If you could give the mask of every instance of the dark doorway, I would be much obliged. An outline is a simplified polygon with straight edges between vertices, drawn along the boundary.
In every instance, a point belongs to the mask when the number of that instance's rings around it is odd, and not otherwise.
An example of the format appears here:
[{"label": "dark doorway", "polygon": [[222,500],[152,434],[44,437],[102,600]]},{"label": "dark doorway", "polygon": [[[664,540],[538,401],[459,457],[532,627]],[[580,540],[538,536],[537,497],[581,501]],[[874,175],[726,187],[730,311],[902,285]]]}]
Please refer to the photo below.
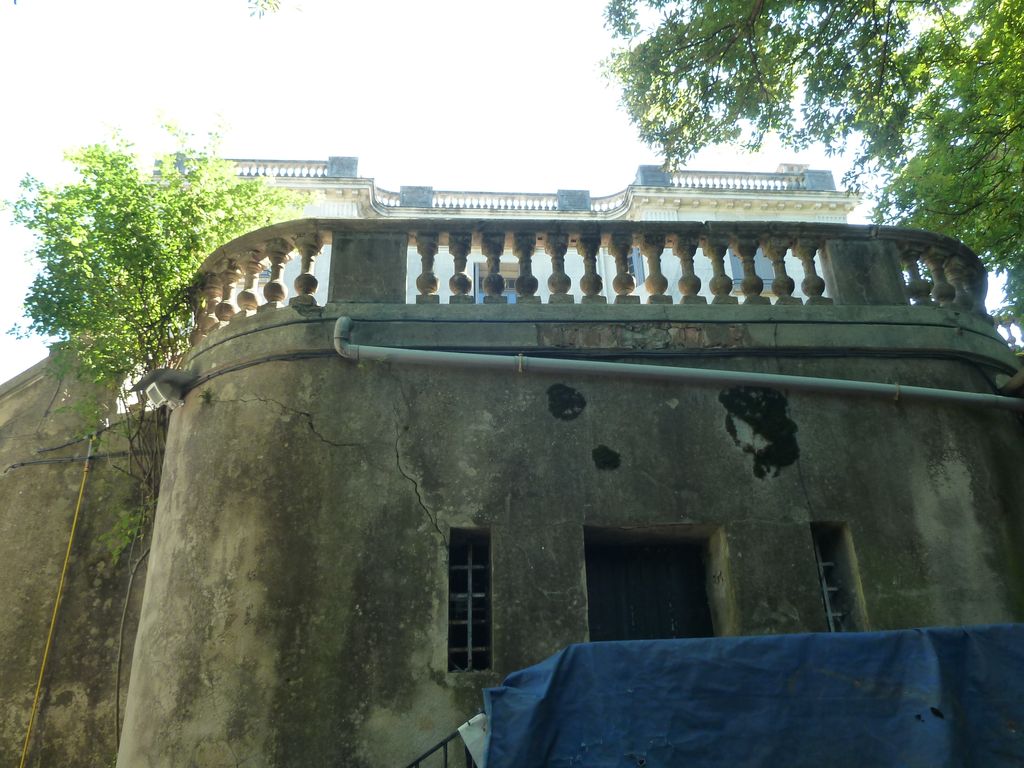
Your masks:
[{"label": "dark doorway", "polygon": [[600,531],[588,531],[585,544],[590,639],[594,641],[706,637],[714,634],[706,589],[706,545],[704,541],[680,540],[617,541]]}]

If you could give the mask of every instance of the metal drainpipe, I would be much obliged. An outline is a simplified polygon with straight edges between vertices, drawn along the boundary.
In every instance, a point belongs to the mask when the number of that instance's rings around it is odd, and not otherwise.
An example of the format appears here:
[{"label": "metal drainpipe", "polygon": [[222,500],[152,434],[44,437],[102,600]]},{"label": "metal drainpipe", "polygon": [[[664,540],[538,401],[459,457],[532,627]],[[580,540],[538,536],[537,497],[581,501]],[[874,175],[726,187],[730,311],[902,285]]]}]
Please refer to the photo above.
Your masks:
[{"label": "metal drainpipe", "polygon": [[353,322],[350,317],[338,317],[334,332],[334,348],[341,357],[355,361],[366,360],[407,364],[503,370],[518,373],[534,372],[557,374],[609,376],[714,386],[760,386],[802,391],[883,398],[894,400],[917,400],[996,408],[1024,412],[1024,398],[874,382],[790,375],[703,369],[587,360],[561,359],[439,351],[358,345],[349,342]]}]

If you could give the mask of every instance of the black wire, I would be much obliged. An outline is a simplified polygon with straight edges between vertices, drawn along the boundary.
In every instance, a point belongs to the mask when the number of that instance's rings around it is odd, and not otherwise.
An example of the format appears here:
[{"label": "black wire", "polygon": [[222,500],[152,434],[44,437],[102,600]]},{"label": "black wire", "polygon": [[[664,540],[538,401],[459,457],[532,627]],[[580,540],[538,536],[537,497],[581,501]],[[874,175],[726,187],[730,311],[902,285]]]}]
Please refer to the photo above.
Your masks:
[{"label": "black wire", "polygon": [[54,451],[89,440],[98,436],[112,427],[109,423],[108,425],[101,427],[91,434],[80,437],[56,446],[41,449],[37,449],[35,453],[45,453]]},{"label": "black wire", "polygon": [[120,458],[127,457],[130,453],[127,451],[120,451],[101,454],[93,454],[90,456],[81,456],[31,460],[15,463],[10,465],[4,470],[4,474],[11,470],[26,466],[42,464],[54,464],[79,462],[88,460]]}]

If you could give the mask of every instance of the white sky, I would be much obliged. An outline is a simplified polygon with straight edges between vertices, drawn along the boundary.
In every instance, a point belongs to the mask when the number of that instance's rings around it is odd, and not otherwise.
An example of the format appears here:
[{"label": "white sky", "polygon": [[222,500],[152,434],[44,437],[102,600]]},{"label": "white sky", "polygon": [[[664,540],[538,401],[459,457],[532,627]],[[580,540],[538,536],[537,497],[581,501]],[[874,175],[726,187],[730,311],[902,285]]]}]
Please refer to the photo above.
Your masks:
[{"label": "white sky", "polygon": [[[0,199],[13,199],[26,172],[52,184],[66,178],[64,150],[108,138],[116,127],[148,157],[170,148],[158,126],[168,120],[198,135],[220,126],[225,156],[324,160],[330,155],[358,155],[360,172],[388,189],[421,184],[447,189],[530,191],[581,188],[602,196],[630,184],[638,164],[660,162],[638,139],[618,103],[618,92],[601,75],[601,62],[614,44],[602,25],[605,0],[469,0],[365,2],[338,0],[282,0],[283,11],[258,19],[250,18],[245,0],[17,0],[0,0],[0,79],[4,118],[0,119]],[[0,211],[0,258],[7,288],[0,309],[0,383],[46,355],[41,339],[19,340],[5,332],[22,321],[21,302],[36,269],[26,258],[32,239]],[[805,162],[841,177],[846,165],[818,150],[797,154],[774,147],[758,156],[739,155],[733,150],[708,150],[691,167],[772,172],[780,161]]]}]

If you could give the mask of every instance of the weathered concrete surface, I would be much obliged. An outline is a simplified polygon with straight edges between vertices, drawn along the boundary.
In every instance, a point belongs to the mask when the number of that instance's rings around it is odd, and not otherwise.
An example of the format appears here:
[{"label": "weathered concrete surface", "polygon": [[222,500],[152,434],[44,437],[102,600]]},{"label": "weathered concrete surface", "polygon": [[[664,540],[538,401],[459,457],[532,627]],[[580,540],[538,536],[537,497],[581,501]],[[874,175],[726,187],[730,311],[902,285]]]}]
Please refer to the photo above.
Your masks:
[{"label": "weathered concrete surface", "polygon": [[[79,442],[42,454],[38,450],[60,445],[89,429],[68,405],[80,401],[81,385],[46,375],[46,360],[0,387],[0,617],[0,765],[13,766],[19,762],[83,470],[83,460],[44,464],[27,462],[85,456],[87,443]],[[128,574],[124,558],[114,565],[108,547],[98,540],[132,501],[132,484],[117,467],[124,459],[100,459],[94,462],[87,483],[54,640],[27,764],[31,766],[108,766],[116,753],[114,730],[115,667]],[[126,615],[122,677],[122,708],[127,689],[137,616],[145,574],[144,566],[136,575],[135,600]],[[109,435],[95,450],[102,454],[123,450]]]},{"label": "weathered concrete surface", "polygon": [[408,255],[408,236],[404,234],[394,234],[385,236],[340,230],[333,233],[328,294],[333,300],[401,303],[405,301],[404,280]]},{"label": "weathered concrete surface", "polygon": [[[809,522],[846,522],[855,545],[870,628],[1024,620],[1024,575],[1021,570],[1024,438],[1019,418],[1007,412],[778,392],[756,398],[716,389],[579,376],[561,378],[345,362],[330,351],[334,316],[354,316],[356,343],[612,356],[627,360],[880,381],[991,392],[988,377],[1016,366],[1012,356],[979,320],[927,307],[689,307],[459,307],[332,305],[322,313],[282,310],[235,323],[200,344],[190,364],[204,378],[172,418],[160,505],[119,762],[121,766],[401,765],[477,710],[480,687],[588,635],[584,526],[708,538],[712,613],[719,635],[825,629]],[[447,541],[451,528],[490,528],[492,553],[493,671],[464,674],[447,672]],[[298,359],[258,362],[287,351]]]},{"label": "weathered concrete surface", "polygon": [[839,239],[827,241],[822,252],[821,268],[824,278],[833,291],[833,297],[838,305],[905,305],[907,300],[903,287],[898,247],[892,241],[872,241],[864,243],[851,243]]}]

